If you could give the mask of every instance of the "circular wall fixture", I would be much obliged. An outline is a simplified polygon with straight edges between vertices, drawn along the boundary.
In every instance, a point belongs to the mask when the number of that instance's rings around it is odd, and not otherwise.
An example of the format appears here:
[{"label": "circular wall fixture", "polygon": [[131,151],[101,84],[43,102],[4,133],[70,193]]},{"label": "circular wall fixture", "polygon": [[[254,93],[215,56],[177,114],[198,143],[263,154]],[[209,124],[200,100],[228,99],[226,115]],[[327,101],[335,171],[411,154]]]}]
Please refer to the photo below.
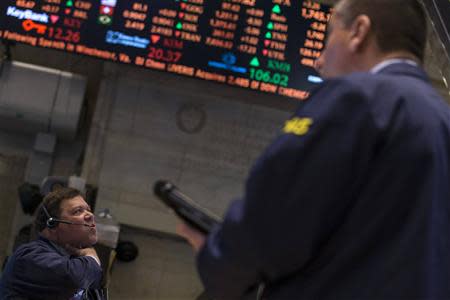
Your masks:
[{"label": "circular wall fixture", "polygon": [[137,256],[139,251],[138,248],[133,242],[129,241],[120,241],[117,246],[116,249],[116,257],[119,261],[126,262],[130,262],[136,259]]},{"label": "circular wall fixture", "polygon": [[182,105],[176,112],[176,121],[178,129],[186,133],[191,134],[197,133],[201,131],[206,123],[207,115],[201,106],[196,104],[187,103]]}]

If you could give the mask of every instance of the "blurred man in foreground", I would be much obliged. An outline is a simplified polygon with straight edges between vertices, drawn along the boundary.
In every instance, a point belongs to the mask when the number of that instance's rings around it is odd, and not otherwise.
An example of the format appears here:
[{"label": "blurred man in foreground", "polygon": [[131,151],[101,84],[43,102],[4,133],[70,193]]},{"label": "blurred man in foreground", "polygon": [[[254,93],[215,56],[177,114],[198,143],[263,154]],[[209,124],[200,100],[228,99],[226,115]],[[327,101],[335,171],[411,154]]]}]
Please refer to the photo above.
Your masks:
[{"label": "blurred man in foreground", "polygon": [[244,197],[232,203],[221,225],[206,237],[184,224],[178,226],[178,232],[188,240],[198,252],[197,262],[199,273],[206,290],[213,299],[238,299],[256,283],[265,282],[264,299],[450,299],[450,109],[433,88],[421,67],[426,42],[425,13],[417,0],[342,0],[337,3],[328,27],[328,39],[323,53],[317,64],[318,71],[327,79],[286,123],[280,135],[261,156],[249,174]]}]

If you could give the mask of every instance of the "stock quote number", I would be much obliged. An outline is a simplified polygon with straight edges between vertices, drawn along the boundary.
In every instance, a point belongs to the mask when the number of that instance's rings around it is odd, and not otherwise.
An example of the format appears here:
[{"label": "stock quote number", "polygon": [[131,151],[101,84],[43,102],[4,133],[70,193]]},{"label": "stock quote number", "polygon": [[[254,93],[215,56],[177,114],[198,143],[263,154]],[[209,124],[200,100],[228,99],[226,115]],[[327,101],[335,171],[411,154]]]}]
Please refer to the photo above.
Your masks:
[{"label": "stock quote number", "polygon": [[50,27],[48,31],[48,37],[54,39],[72,43],[79,43],[81,39],[80,34],[80,32],[74,31],[70,29],[54,28]]},{"label": "stock quote number", "polygon": [[160,48],[150,47],[148,57],[157,60],[167,62],[174,63],[178,62],[181,58],[182,57],[182,53],[177,51],[167,50],[162,49]]},{"label": "stock quote number", "polygon": [[250,73],[250,78],[255,80],[264,82],[265,83],[270,83],[281,86],[286,87],[288,86],[289,76],[287,75],[260,69],[251,68],[249,69]]}]

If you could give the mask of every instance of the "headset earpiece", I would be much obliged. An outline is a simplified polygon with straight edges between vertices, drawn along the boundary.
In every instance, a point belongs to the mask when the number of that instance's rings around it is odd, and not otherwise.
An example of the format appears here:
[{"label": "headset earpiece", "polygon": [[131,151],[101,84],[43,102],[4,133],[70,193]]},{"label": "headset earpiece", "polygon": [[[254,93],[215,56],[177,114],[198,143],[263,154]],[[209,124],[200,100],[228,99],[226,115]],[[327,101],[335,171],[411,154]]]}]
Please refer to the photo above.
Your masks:
[{"label": "headset earpiece", "polygon": [[55,222],[53,218],[51,218],[51,217],[47,219],[46,224],[47,228],[52,229],[56,227],[57,226],[57,222]]},{"label": "headset earpiece", "polygon": [[46,225],[47,228],[52,229],[56,227],[57,227],[58,223],[61,223],[73,225],[80,225],[90,227],[92,227],[92,225],[88,224],[80,223],[82,224],[72,222],[67,220],[62,219],[58,219],[51,216],[45,206],[46,205],[42,205],[42,207],[46,216],[47,216]]},{"label": "headset earpiece", "polygon": [[57,225],[57,223],[53,217],[51,217],[48,211],[45,206],[46,205],[41,206],[43,207],[44,213],[45,213],[47,217],[46,224],[47,228],[52,229],[56,227]]}]

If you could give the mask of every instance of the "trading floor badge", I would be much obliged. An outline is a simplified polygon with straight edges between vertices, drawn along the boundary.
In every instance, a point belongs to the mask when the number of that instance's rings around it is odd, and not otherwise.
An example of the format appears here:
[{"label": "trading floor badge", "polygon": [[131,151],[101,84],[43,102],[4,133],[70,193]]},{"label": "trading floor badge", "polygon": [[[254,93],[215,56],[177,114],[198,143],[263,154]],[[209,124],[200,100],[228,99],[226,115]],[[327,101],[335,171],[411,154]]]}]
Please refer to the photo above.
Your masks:
[{"label": "trading floor badge", "polygon": [[313,120],[310,118],[299,118],[297,117],[290,120],[286,121],[285,126],[283,129],[284,134],[285,133],[290,133],[301,136],[305,135],[309,130],[312,124],[313,124]]}]

